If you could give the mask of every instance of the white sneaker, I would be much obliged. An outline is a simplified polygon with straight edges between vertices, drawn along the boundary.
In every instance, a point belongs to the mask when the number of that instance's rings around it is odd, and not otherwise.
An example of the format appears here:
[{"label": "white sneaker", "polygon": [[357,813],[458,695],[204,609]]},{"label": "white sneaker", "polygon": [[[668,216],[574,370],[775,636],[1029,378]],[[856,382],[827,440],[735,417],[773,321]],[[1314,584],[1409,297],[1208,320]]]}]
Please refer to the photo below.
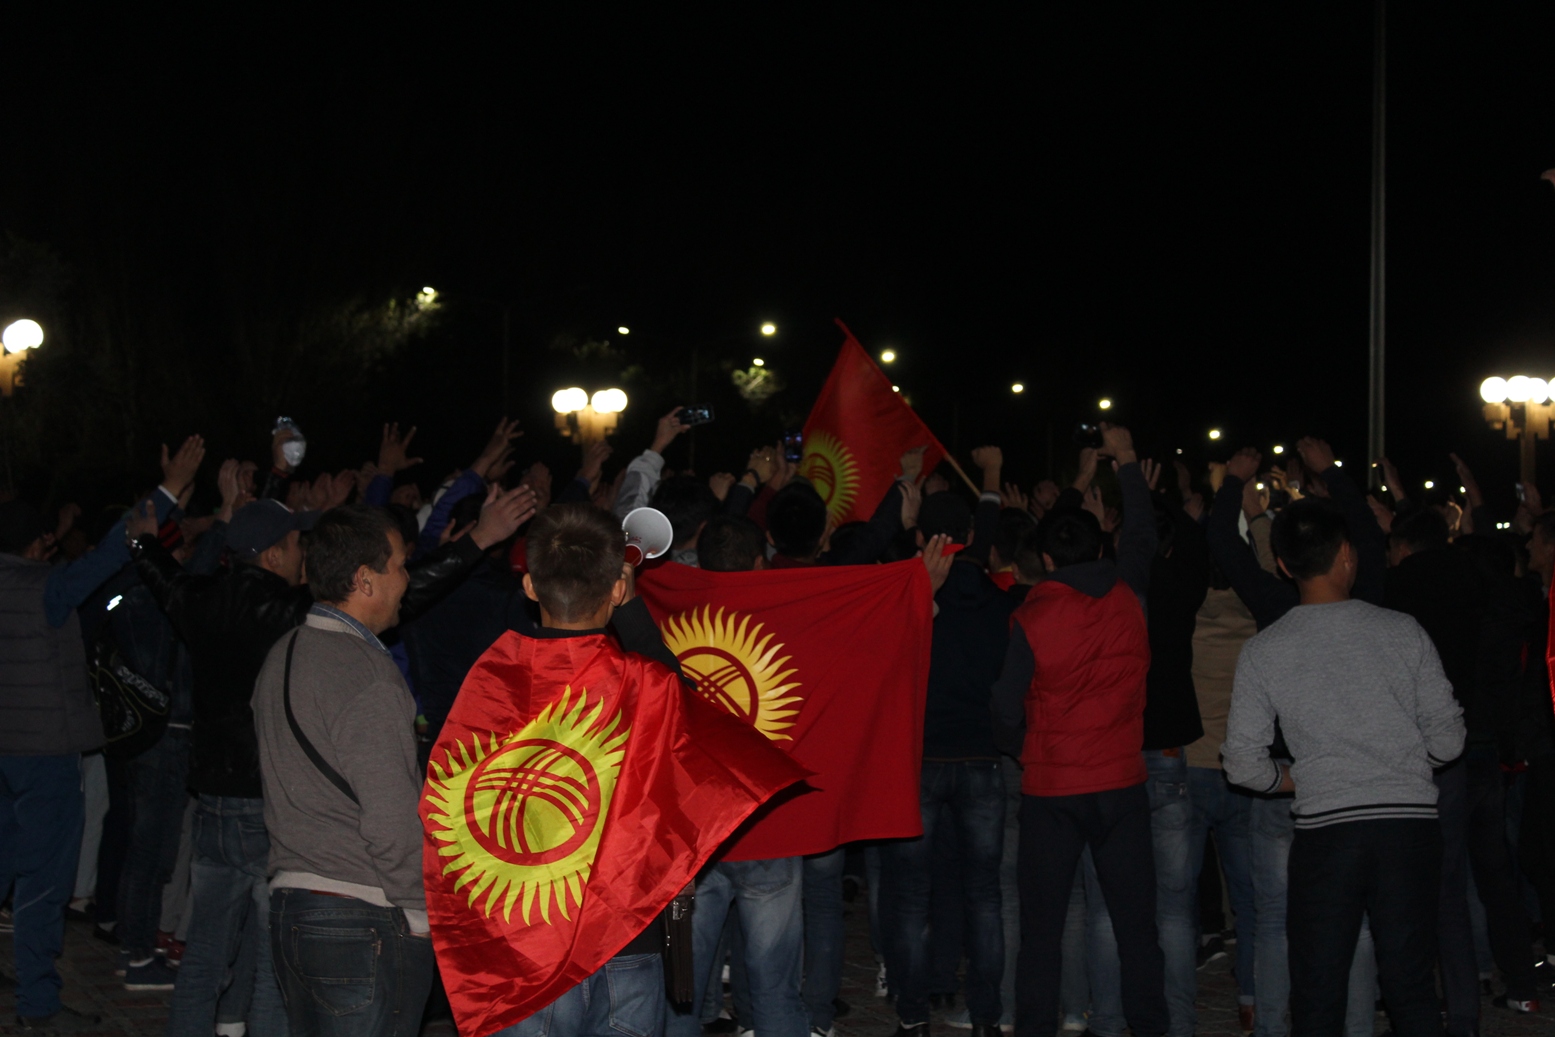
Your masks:
[{"label": "white sneaker", "polygon": [[835,1027],[823,1030],[818,1027],[811,1026],[810,1031],[811,1037],[836,1037]]},{"label": "white sneaker", "polygon": [[884,998],[888,996],[889,992],[889,988],[887,978],[886,966],[882,963],[879,967],[876,977],[875,984],[874,996],[878,998]]},{"label": "white sneaker", "polygon": [[756,1037],[754,1029],[741,1028],[737,1032],[737,1037]]},{"label": "white sneaker", "polygon": [[972,1028],[969,1009],[964,1006],[946,1014],[943,1021],[947,1026],[957,1029],[968,1030]]}]

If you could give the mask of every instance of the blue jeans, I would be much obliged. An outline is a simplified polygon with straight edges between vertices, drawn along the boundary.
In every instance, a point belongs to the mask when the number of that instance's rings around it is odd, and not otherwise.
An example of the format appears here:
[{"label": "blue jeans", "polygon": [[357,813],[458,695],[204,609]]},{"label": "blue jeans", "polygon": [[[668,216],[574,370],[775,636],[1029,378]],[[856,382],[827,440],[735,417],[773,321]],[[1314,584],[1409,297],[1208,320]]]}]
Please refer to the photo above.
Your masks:
[{"label": "blue jeans", "polygon": [[13,904],[15,966],[17,974],[16,1014],[31,1018],[51,1015],[59,1011],[62,980],[53,962],[62,951],[65,907],[72,895],[84,823],[84,799],[80,753],[42,756],[0,756],[0,895],[14,883]]},{"label": "blue jeans", "polygon": [[804,942],[801,858],[791,857],[765,860],[715,863],[698,877],[693,924],[694,993],[690,1012],[669,1011],[664,1029],[674,1037],[697,1037],[701,1033],[700,1008],[710,983],[717,982],[719,965],[714,956],[731,906],[738,912],[752,1005],[751,1018],[741,1018],[742,1025],[755,1028],[762,1037],[806,1037],[810,1026],[801,994],[801,961]]},{"label": "blue jeans", "polygon": [[120,881],[117,934],[133,961],[152,955],[161,907],[161,889],[170,880],[176,864],[187,796],[186,789],[190,743],[190,730],[169,727],[155,745],[127,763],[131,809],[129,839]]},{"label": "blue jeans", "polygon": [[842,891],[842,880],[845,863],[845,849],[839,847],[832,851],[803,858],[803,880],[804,974],[802,996],[808,1014],[809,1026],[823,1032],[830,1029],[834,1020],[834,1002],[840,988],[845,942]]},{"label": "blue jeans", "polygon": [[434,970],[434,950],[429,936],[411,934],[403,910],[376,906],[354,898],[328,895],[296,889],[279,889],[270,895],[270,930],[272,950],[291,1037],[417,1037]]},{"label": "blue jeans", "polygon": [[[269,902],[266,877],[269,843],[260,799],[200,795],[192,828],[193,856],[191,863],[192,910],[185,950],[169,1009],[168,1037],[209,1037],[217,1021],[238,1021],[218,1018],[218,1004],[247,1023],[249,1037],[286,1037],[286,1016],[274,972],[268,928]],[[232,1005],[221,996],[228,987],[253,990],[247,1004]]]},{"label": "blue jeans", "polygon": [[1255,916],[1255,1037],[1284,1037],[1289,1031],[1287,1017],[1290,995],[1289,961],[1286,931],[1289,854],[1294,834],[1294,823],[1291,814],[1293,798],[1288,796],[1254,797],[1251,806],[1251,871]]},{"label": "blue jeans", "polygon": [[660,1037],[665,1031],[665,989],[661,955],[651,954],[619,955],[531,1017],[493,1033],[490,1037]]},{"label": "blue jeans", "polygon": [[1190,854],[1192,887],[1196,894],[1203,865],[1206,840],[1212,830],[1236,925],[1237,943],[1235,967],[1241,1005],[1255,1004],[1255,953],[1257,912],[1254,899],[1251,866],[1252,795],[1232,787],[1218,768],[1189,767],[1188,776],[1193,814]]},{"label": "blue jeans", "polygon": [[[1191,1037],[1196,1027],[1195,998],[1198,938],[1197,891],[1191,859],[1192,812],[1185,755],[1181,749],[1147,750],[1143,753],[1147,768],[1151,831],[1156,883],[1156,920],[1159,942],[1165,961],[1165,992],[1170,1018],[1169,1037]],[[1094,924],[1089,942],[1093,963],[1090,969],[1093,1001],[1099,1006],[1116,1006],[1118,1023],[1123,1013],[1118,953],[1110,921],[1101,926],[1099,916],[1106,911],[1098,884],[1087,900],[1097,906],[1090,916]],[[1121,1027],[1115,1030],[1099,1029],[1096,1033],[1121,1033]],[[1088,874],[1095,884],[1094,866]]]},{"label": "blue jeans", "polygon": [[1000,991],[1001,1011],[1000,1026],[1013,1026],[1015,1002],[1015,973],[1020,940],[1018,873],[1019,823],[1021,768],[1011,760],[1001,763],[1005,798],[1004,837],[1000,865],[1000,878],[1005,961]]},{"label": "blue jeans", "polygon": [[881,843],[882,880],[881,917],[888,973],[901,1023],[914,1025],[928,1021],[929,911],[932,839],[942,806],[950,806],[949,821],[958,825],[961,846],[966,950],[967,954],[966,1001],[973,1024],[997,1024],[1001,1016],[1000,989],[1004,968],[1000,870],[1003,848],[1005,793],[999,760],[925,761],[921,770],[920,799],[924,836]]}]

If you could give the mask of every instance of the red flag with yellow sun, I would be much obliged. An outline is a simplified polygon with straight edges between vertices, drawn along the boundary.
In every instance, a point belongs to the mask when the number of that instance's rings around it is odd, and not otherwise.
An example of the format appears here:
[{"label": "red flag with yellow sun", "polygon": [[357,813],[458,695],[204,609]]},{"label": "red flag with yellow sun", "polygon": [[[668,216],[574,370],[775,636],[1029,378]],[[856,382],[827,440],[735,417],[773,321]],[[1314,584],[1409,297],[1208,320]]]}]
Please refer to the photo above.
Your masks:
[{"label": "red flag with yellow sun", "polygon": [[919,780],[933,602],[926,570],[919,560],[883,565],[797,568],[720,574],[672,563],[642,569],[635,587],[660,626],[660,633],[701,695],[759,732],[812,773],[804,782],[782,791],[753,815],[721,853],[722,860],[751,860],[824,852],[848,841],[921,835]]},{"label": "red flag with yellow sun", "polygon": [[655,919],[723,841],[762,802],[805,772],[749,726],[704,703],[663,665],[623,651],[607,634],[535,640],[509,631],[471,669],[433,751],[420,811],[425,830],[424,883],[439,966],[461,1035],[480,1037],[527,1018],[604,965]]},{"label": "red flag with yellow sun", "polygon": [[841,320],[836,322],[847,337],[803,429],[804,449],[799,469],[826,501],[833,525],[867,520],[898,474],[901,455],[915,447],[927,447],[922,471],[931,473],[947,453],[942,445],[892,385],[891,380],[872,359]]}]

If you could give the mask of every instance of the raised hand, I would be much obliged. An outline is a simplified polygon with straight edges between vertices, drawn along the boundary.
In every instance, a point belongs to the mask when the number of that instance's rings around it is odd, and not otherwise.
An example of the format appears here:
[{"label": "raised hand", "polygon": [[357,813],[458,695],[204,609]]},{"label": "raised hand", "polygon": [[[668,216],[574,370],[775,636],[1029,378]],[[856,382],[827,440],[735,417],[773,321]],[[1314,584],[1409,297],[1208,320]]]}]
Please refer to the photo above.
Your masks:
[{"label": "raised hand", "polygon": [[1079,470],[1072,487],[1083,494],[1089,489],[1096,473],[1098,461],[1098,450],[1090,447],[1085,447],[1080,450],[1079,457]]},{"label": "raised hand", "polygon": [[514,440],[523,434],[516,419],[510,421],[503,417],[498,422],[481,453],[470,467],[485,480],[490,478],[489,469],[503,459],[504,452],[510,449]]},{"label": "raised hand", "polygon": [[1119,466],[1138,461],[1129,429],[1121,425],[1103,422],[1101,426],[1103,441],[1101,453],[1111,458]]},{"label": "raised hand", "polygon": [[1474,474],[1467,464],[1455,452],[1448,455],[1453,462],[1460,485],[1464,487],[1466,497],[1471,510],[1483,504],[1483,496]]},{"label": "raised hand", "polygon": [[749,473],[754,472],[755,485],[751,489],[756,489],[772,477],[775,465],[774,459],[775,455],[774,448],[770,447],[759,447],[751,451],[747,463],[747,472],[741,479],[749,478]]},{"label": "raised hand", "polygon": [[1030,510],[1031,499],[1014,483],[1006,482],[1000,491],[1001,507],[1008,508],[1015,508],[1021,510]]},{"label": "raised hand", "polygon": [[1144,475],[1148,487],[1153,493],[1156,489],[1162,470],[1162,465],[1150,458],[1145,458],[1140,461],[1142,474]]},{"label": "raised hand", "polygon": [[421,463],[423,458],[408,456],[409,445],[417,430],[414,425],[402,436],[397,423],[390,423],[383,426],[379,452],[376,466],[378,472],[392,478],[399,472]]},{"label": "raised hand", "polygon": [[159,531],[154,502],[148,500],[131,510],[125,521],[125,529],[126,543],[131,543],[144,536],[153,536]]},{"label": "raised hand", "polygon": [[170,457],[167,445],[163,444],[161,448],[162,486],[176,499],[192,484],[205,454],[204,439],[198,435],[192,435],[185,440],[176,453]]},{"label": "raised hand", "polygon": [[946,581],[954,560],[954,554],[946,554],[946,548],[952,543],[952,538],[946,534],[938,534],[928,539],[919,554],[929,575],[932,594],[936,594]]},{"label": "raised hand", "polygon": [[997,446],[983,446],[972,449],[971,456],[974,464],[983,472],[983,492],[999,493],[1000,487],[1000,479],[1002,468],[1002,449]]},{"label": "raised hand", "polygon": [[927,446],[923,445],[911,448],[902,454],[900,460],[900,479],[907,482],[918,482],[922,480],[924,459]]},{"label": "raised hand", "polygon": [[1239,450],[1229,458],[1225,465],[1225,474],[1243,481],[1244,483],[1251,482],[1257,474],[1261,463],[1261,453],[1254,448],[1247,447]]},{"label": "raised hand", "polygon": [[1242,498],[1242,506],[1245,516],[1250,520],[1267,512],[1267,497],[1255,479],[1248,479],[1243,483]]},{"label": "raised hand", "polygon": [[1542,499],[1536,484],[1532,482],[1518,483],[1523,489],[1523,506],[1532,518],[1538,518],[1544,511],[1542,504]]},{"label": "raised hand", "polygon": [[552,476],[548,467],[541,462],[535,462],[525,473],[521,480],[521,485],[527,485],[533,492],[536,499],[536,510],[542,510],[550,503],[552,496]]},{"label": "raised hand", "polygon": [[236,459],[227,459],[221,465],[218,471],[217,483],[221,498],[221,505],[216,514],[216,518],[223,522],[230,522],[232,517],[245,493],[240,481],[241,463]]},{"label": "raised hand", "polygon": [[80,505],[73,502],[69,502],[60,507],[57,517],[57,522],[54,537],[56,542],[62,541],[72,528],[82,513],[82,509]]},{"label": "raised hand", "polygon": [[603,465],[612,452],[612,446],[603,439],[589,445],[583,452],[583,464],[578,473],[577,478],[585,482],[591,487],[601,478]]},{"label": "raised hand", "polygon": [[900,490],[902,495],[901,516],[902,526],[906,529],[916,528],[923,495],[920,485],[916,481],[906,480],[899,483]]},{"label": "raised hand", "polygon": [[714,495],[720,502],[725,501],[730,490],[736,481],[734,476],[730,473],[720,473],[713,474],[709,479],[709,486]]},{"label": "raised hand", "polygon": [[1106,513],[1100,488],[1091,485],[1084,493],[1082,507],[1087,511],[1091,512],[1103,526],[1105,531]]},{"label": "raised hand", "polygon": [[490,483],[501,483],[515,463],[511,449],[506,449],[497,460],[487,467],[486,474],[486,481]]},{"label": "raised hand", "polygon": [[521,526],[535,515],[538,509],[535,490],[530,486],[522,484],[506,492],[494,485],[489,489],[478,520],[470,535],[471,539],[482,551],[511,537]]},{"label": "raised hand", "polygon": [[661,454],[675,438],[689,430],[690,426],[680,423],[678,416],[682,408],[678,406],[658,420],[654,439],[650,449],[654,452]]},{"label": "raised hand", "polygon": [[1389,458],[1383,456],[1374,463],[1382,468],[1384,481],[1386,488],[1391,494],[1395,502],[1403,502],[1407,496],[1407,492],[1396,468]]},{"label": "raised hand", "polygon": [[326,475],[320,477],[315,483],[315,493],[322,498],[318,506],[322,510],[328,510],[345,504],[356,484],[356,472],[350,469],[346,469],[339,472],[332,478]]}]

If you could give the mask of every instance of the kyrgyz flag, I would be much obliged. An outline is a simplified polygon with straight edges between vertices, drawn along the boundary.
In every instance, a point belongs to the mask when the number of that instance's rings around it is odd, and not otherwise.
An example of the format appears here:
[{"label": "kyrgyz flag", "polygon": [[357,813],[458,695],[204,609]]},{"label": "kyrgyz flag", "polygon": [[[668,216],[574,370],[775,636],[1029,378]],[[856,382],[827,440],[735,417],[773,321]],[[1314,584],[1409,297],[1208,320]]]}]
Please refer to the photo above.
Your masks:
[{"label": "kyrgyz flag", "polygon": [[836,322],[847,337],[804,427],[804,450],[800,470],[825,500],[834,525],[868,518],[898,474],[901,455],[914,447],[927,446],[923,470],[930,473],[947,452],[924,423],[893,388],[891,382],[840,319]]},{"label": "kyrgyz flag", "polygon": [[702,696],[747,723],[813,773],[805,782],[779,794],[742,827],[721,859],[748,860],[824,852],[851,840],[920,836],[919,777],[932,619],[930,586],[924,565],[914,560],[886,565],[800,568],[740,573],[713,573],[672,563],[640,571],[636,587],[660,626],[661,634]]},{"label": "kyrgyz flag", "polygon": [[625,652],[607,635],[534,640],[509,631],[471,669],[433,751],[420,813],[425,827],[424,880],[438,961],[461,1035],[480,1037],[528,1017],[601,967],[649,925],[737,825],[774,792],[804,777],[802,769],[748,726],[705,704],[662,665]]}]

